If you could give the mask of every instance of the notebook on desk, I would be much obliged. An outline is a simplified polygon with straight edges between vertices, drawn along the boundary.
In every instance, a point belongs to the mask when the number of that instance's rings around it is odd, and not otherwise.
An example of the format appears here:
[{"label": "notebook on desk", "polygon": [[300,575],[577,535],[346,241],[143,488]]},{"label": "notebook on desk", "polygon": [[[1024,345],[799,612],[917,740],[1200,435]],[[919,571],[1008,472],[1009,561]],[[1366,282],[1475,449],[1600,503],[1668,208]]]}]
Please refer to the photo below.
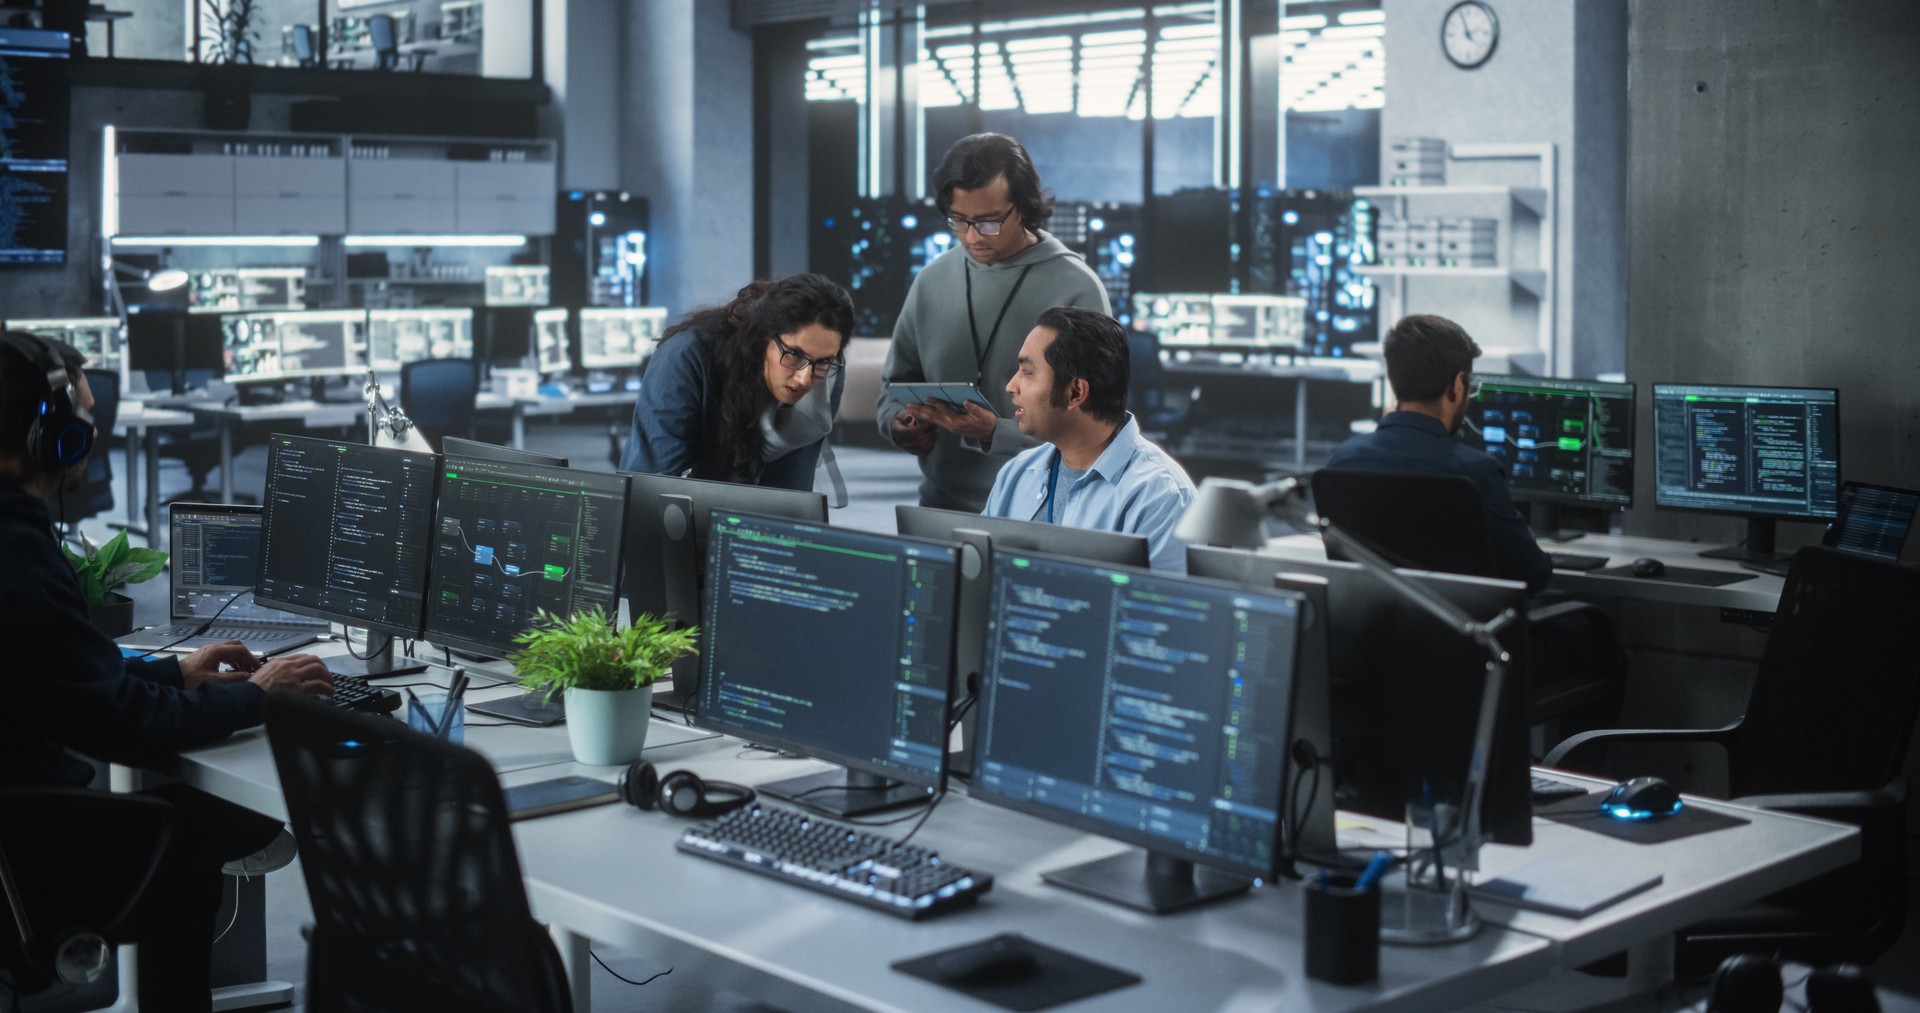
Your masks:
[{"label": "notebook on desk", "polygon": [[115,640],[119,645],[140,650],[190,650],[226,640],[239,640],[254,654],[272,654],[311,642],[329,630],[329,622],[255,604],[252,593],[259,569],[261,507],[256,505],[179,503],[169,506],[169,593],[170,623],[135,631]]}]

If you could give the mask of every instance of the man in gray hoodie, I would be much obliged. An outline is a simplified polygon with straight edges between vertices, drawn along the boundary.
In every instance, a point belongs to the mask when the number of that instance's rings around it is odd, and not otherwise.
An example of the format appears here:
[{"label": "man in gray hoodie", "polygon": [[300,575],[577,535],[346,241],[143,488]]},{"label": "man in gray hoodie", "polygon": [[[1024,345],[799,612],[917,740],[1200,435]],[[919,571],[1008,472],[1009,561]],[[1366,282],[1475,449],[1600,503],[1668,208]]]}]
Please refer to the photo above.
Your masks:
[{"label": "man in gray hoodie", "polygon": [[926,506],[979,513],[1002,465],[1037,442],[1019,431],[1005,387],[1014,371],[1021,343],[1042,312],[1056,306],[1078,306],[1111,313],[1105,289],[1081,257],[1042,229],[1054,206],[1022,144],[1005,135],[984,132],[961,139],[948,152],[934,175],[938,206],[954,231],[956,246],[929,263],[913,281],[895,327],[883,378],[886,383],[929,382],[974,384],[996,407],[993,415],[978,406],[902,405],[883,390],[876,410],[879,431],[895,445],[921,457],[920,503]]}]

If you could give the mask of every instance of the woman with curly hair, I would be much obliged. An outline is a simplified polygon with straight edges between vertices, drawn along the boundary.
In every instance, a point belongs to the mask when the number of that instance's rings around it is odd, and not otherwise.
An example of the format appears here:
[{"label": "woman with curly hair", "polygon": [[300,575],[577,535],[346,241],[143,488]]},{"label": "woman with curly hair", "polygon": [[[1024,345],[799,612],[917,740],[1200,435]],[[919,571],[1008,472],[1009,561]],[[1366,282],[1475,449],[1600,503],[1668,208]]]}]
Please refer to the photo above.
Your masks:
[{"label": "woman with curly hair", "polygon": [[666,331],[647,364],[620,470],[811,490],[815,467],[838,405],[845,346],[853,329],[853,308],[845,289],[818,274],[799,274],[775,281],[753,281],[728,304],[695,310]]}]

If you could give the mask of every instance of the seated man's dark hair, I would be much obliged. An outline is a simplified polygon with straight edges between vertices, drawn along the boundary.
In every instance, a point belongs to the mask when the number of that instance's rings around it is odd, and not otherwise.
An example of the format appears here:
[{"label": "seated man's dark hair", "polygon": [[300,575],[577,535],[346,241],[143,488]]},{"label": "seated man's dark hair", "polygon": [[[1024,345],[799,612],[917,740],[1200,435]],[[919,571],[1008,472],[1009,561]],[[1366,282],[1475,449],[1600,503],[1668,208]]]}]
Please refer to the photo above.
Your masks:
[{"label": "seated man's dark hair", "polygon": [[1013,206],[1025,228],[1039,229],[1050,219],[1054,205],[1054,197],[1042,184],[1025,148],[1012,137],[995,133],[979,133],[962,138],[951,147],[934,173],[937,206],[943,215],[949,213],[954,189],[976,190],[986,186],[997,177],[1006,177]]},{"label": "seated man's dark hair", "polygon": [[1077,307],[1054,307],[1043,312],[1036,324],[1056,331],[1057,338],[1045,349],[1045,359],[1053,373],[1052,406],[1065,408],[1067,385],[1074,379],[1086,380],[1090,389],[1083,407],[1091,417],[1104,422],[1120,422],[1125,414],[1130,380],[1130,354],[1125,331],[1114,318],[1095,310]]},{"label": "seated man's dark hair", "polygon": [[1443,317],[1423,314],[1406,316],[1395,324],[1383,342],[1387,376],[1397,400],[1401,402],[1433,401],[1443,396],[1457,374],[1471,373],[1473,360],[1481,354],[1481,349],[1459,325]]}]

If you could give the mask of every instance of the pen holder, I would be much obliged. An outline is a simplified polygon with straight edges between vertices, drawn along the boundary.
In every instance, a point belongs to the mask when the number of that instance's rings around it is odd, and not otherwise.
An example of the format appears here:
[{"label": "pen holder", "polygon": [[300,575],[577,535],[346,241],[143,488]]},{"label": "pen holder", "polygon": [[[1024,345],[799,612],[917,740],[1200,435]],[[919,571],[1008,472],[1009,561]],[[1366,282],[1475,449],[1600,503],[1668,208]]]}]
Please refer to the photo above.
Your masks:
[{"label": "pen holder", "polygon": [[459,744],[464,741],[464,703],[460,701],[450,701],[447,693],[429,693],[420,695],[408,705],[408,723],[410,728],[428,735],[439,736],[452,743]]},{"label": "pen holder", "polygon": [[1310,978],[1347,986],[1377,979],[1380,944],[1381,891],[1377,883],[1364,890],[1355,889],[1355,876],[1334,874],[1323,884],[1309,878],[1305,891],[1305,972]]}]

